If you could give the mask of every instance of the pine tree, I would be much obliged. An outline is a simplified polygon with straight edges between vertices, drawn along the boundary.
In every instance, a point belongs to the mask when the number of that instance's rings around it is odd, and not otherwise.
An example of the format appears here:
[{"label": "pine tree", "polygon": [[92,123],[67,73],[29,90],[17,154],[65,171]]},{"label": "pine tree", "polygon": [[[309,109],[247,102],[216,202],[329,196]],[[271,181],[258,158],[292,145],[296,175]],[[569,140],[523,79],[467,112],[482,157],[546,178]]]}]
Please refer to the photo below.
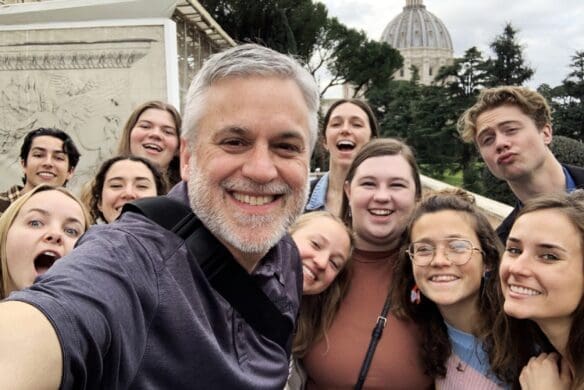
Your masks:
[{"label": "pine tree", "polygon": [[510,23],[507,23],[502,34],[497,36],[490,45],[495,55],[495,58],[490,58],[485,62],[484,67],[486,74],[486,81],[485,86],[490,87],[501,85],[521,85],[532,78],[534,73],[534,69],[527,65],[523,56],[523,47],[518,41],[516,36],[518,32]]}]

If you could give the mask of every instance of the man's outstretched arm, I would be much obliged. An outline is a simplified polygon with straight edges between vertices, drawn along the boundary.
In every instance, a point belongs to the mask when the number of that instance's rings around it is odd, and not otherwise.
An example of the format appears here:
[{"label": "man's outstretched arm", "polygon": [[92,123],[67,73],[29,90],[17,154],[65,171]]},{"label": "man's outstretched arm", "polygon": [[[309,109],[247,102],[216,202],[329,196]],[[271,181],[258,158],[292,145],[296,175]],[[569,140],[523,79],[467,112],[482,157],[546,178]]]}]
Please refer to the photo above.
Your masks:
[{"label": "man's outstretched arm", "polygon": [[50,322],[41,312],[33,306],[22,302],[11,301],[0,303],[0,389],[58,389],[61,381],[62,371],[62,354],[58,338]]}]

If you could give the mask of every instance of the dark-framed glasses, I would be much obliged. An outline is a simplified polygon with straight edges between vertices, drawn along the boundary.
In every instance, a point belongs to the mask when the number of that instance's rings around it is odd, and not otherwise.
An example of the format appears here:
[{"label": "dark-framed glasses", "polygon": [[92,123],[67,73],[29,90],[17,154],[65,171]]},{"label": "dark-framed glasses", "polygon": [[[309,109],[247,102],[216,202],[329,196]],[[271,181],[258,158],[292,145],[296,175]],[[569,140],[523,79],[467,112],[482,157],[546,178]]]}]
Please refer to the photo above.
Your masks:
[{"label": "dark-framed glasses", "polygon": [[[471,241],[464,239],[448,239],[443,241],[443,253],[450,262],[456,265],[464,265],[470,260],[474,251],[483,252],[481,249],[474,247]],[[414,264],[418,266],[428,266],[434,259],[437,248],[433,243],[419,241],[421,242],[412,242],[406,251]]]}]

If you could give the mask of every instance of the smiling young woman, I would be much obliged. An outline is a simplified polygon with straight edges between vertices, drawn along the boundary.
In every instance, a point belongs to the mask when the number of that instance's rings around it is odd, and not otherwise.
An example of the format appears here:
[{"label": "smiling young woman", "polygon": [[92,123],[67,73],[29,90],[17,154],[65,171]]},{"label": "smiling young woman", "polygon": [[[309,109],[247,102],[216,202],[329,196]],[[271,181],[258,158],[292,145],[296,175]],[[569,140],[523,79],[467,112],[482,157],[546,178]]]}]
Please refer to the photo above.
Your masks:
[{"label": "smiling young woman", "polygon": [[[349,168],[345,184],[342,211],[345,222],[351,225],[355,236],[355,248],[352,259],[349,288],[327,332],[327,339],[314,342],[308,349],[302,360],[307,372],[309,389],[342,388],[353,388],[357,382],[370,344],[372,331],[385,303],[392,285],[392,275],[400,243],[400,237],[405,229],[409,217],[421,193],[419,173],[412,151],[406,144],[394,139],[377,139],[369,142],[357,153]],[[433,387],[433,380],[425,374],[418,358],[418,328],[413,322],[399,319],[391,314],[387,317],[386,328],[378,342],[364,382],[364,388],[401,388],[424,389]]]},{"label": "smiling young woman", "polygon": [[[541,196],[526,203],[512,227],[507,242],[500,269],[501,284],[505,299],[504,310],[508,316],[511,338],[515,350],[522,352],[517,358],[517,364],[523,368],[519,377],[519,382],[523,390],[546,389],[584,389],[584,289],[584,190],[577,190],[569,194],[562,193]],[[504,361],[510,357],[502,356],[500,360]]]},{"label": "smiling young woman", "polygon": [[357,99],[341,99],[334,102],[325,114],[321,134],[322,147],[328,152],[330,170],[311,184],[312,189],[305,211],[327,210],[336,215],[340,215],[341,204],[345,177],[351,163],[361,148],[369,141],[379,136],[379,126],[372,109],[365,101]]},{"label": "smiling young woman", "polygon": [[147,101],[136,108],[125,123],[118,146],[118,155],[134,155],[142,157],[150,161],[157,166],[166,179],[169,188],[180,181],[179,152],[180,137],[179,133],[181,128],[182,120],[178,110],[170,104],[160,101]]},{"label": "smiling young woman", "polygon": [[84,200],[90,212],[93,223],[111,223],[120,215],[122,207],[125,203],[136,199],[166,194],[166,182],[157,167],[147,159],[135,156],[116,156],[103,162],[95,177],[89,184],[87,195]]},{"label": "smiling young woman", "polygon": [[499,379],[489,364],[494,355],[493,347],[496,336],[493,329],[497,314],[502,310],[502,300],[498,288],[497,270],[502,246],[495,232],[486,218],[474,204],[474,199],[462,190],[428,193],[415,209],[405,234],[394,278],[394,295],[399,314],[412,319],[419,324],[422,330],[420,357],[428,374],[434,377],[437,389],[471,388],[484,390],[505,388],[509,378]]},{"label": "smiling young woman", "polygon": [[54,187],[45,184],[41,184],[21,197],[12,204],[0,218],[0,258],[1,262],[0,275],[0,299],[4,298],[13,291],[19,290],[32,285],[37,276],[44,274],[56,261],[70,252],[78,238],[85,232],[89,225],[89,216],[87,210],[77,198],[70,192],[62,187]]}]

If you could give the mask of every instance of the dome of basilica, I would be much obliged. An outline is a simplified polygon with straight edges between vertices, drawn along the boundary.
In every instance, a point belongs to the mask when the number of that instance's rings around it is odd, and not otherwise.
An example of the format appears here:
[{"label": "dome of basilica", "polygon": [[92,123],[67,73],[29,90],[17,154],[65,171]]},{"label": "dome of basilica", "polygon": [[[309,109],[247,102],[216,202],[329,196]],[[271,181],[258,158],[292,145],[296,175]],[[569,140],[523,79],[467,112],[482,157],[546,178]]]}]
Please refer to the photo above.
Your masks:
[{"label": "dome of basilica", "polygon": [[421,48],[453,50],[452,41],[449,32],[441,20],[430,12],[426,10],[422,0],[406,0],[406,5],[401,13],[397,16],[387,25],[382,34],[381,41],[386,42],[395,48],[400,49]]}]

